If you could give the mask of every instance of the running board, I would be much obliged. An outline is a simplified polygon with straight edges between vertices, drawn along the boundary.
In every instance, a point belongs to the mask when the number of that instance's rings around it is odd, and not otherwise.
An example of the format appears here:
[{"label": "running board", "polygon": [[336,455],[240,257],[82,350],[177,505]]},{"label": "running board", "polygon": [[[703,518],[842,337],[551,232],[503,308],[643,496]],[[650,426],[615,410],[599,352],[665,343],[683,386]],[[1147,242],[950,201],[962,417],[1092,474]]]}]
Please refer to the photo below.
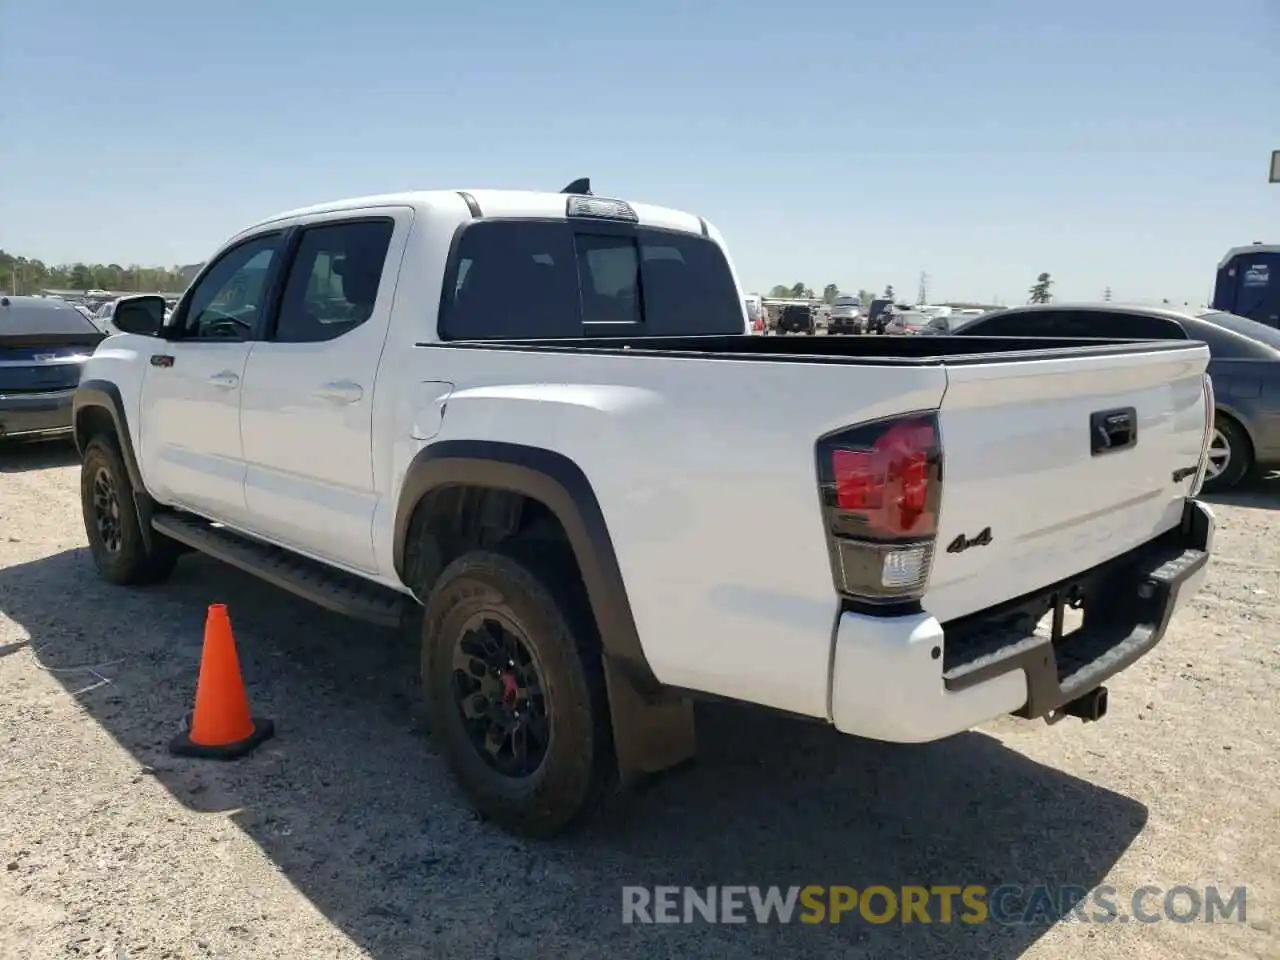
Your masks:
[{"label": "running board", "polygon": [[369,623],[387,627],[398,627],[410,599],[395,591],[281,548],[252,539],[200,518],[185,514],[164,513],[153,516],[152,525],[155,530],[191,548],[256,576],[263,580],[332,611]]}]

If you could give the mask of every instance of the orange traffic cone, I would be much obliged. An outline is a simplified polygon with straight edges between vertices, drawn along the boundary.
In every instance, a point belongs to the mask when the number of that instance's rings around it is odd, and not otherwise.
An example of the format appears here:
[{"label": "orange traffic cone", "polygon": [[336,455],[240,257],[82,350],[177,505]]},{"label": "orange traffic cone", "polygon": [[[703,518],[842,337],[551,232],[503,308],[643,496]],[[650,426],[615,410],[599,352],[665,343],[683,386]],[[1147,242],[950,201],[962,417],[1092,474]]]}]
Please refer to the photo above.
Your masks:
[{"label": "orange traffic cone", "polygon": [[215,604],[209,607],[205,630],[202,657],[193,712],[189,729],[176,737],[170,744],[170,752],[180,756],[220,759],[233,759],[247,754],[275,733],[272,721],[251,716],[239,665],[233,634],[225,605]]}]

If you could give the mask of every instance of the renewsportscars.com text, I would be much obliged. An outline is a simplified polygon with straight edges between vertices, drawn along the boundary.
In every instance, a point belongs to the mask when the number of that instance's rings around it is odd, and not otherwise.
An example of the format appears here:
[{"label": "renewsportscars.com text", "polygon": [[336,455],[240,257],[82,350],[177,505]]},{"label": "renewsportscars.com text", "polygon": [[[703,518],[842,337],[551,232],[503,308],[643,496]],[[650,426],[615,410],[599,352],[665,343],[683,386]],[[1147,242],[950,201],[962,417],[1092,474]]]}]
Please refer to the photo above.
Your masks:
[{"label": "renewsportscars.com text", "polygon": [[864,922],[874,924],[953,924],[1041,925],[1060,921],[1097,923],[1246,922],[1246,888],[1142,886],[1123,896],[1115,887],[948,885],[856,888],[847,886],[802,886],[622,887],[622,920],[624,924],[752,923],[763,924]]}]

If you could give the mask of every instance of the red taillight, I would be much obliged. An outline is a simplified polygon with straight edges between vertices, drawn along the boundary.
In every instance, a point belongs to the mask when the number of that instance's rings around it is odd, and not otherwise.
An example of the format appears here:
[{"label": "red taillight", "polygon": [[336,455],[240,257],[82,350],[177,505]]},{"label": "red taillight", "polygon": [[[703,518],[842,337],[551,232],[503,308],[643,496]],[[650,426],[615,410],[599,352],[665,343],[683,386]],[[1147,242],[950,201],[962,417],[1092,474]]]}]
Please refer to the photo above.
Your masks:
[{"label": "red taillight", "polygon": [[824,438],[818,445],[818,467],[837,588],[850,597],[881,603],[918,598],[925,590],[932,561],[942,483],[940,442],[936,414],[929,413],[861,425]]},{"label": "red taillight", "polygon": [[935,532],[936,517],[930,510],[931,459],[935,456],[937,441],[934,426],[926,420],[898,421],[876,438],[869,449],[833,449],[831,454],[837,507],[843,511],[860,514],[871,532],[891,536],[928,536]]}]

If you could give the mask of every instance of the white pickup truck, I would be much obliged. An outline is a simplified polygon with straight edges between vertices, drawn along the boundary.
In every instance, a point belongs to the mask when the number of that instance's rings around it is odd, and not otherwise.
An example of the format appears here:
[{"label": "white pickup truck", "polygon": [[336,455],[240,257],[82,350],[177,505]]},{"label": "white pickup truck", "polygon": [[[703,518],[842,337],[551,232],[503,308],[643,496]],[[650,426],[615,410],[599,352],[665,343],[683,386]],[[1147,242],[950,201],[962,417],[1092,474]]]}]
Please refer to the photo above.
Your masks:
[{"label": "white pickup truck", "polygon": [[[610,780],[632,783],[694,754],[693,698],[728,697],[827,722],[846,734],[904,743],[938,740],[999,716],[1097,719],[1106,709],[1105,681],[1151,649],[1203,578],[1214,535],[1213,512],[1197,500],[1213,407],[1205,346],[1192,342],[1087,341],[974,337],[770,338],[748,336],[742,294],[719,232],[699,216],[578,193],[437,191],[353,199],[285,213],[242,231],[213,255],[168,319],[159,298],[125,298],[115,310],[117,328],[86,363],[74,404],[86,533],[99,574],[117,585],[162,580],[183,550],[203,551],[339,612],[384,625],[420,611],[423,681],[434,736],[474,806],[508,829],[546,835],[570,824]],[[1083,625],[1066,630],[1069,609],[1083,608]]]}]

